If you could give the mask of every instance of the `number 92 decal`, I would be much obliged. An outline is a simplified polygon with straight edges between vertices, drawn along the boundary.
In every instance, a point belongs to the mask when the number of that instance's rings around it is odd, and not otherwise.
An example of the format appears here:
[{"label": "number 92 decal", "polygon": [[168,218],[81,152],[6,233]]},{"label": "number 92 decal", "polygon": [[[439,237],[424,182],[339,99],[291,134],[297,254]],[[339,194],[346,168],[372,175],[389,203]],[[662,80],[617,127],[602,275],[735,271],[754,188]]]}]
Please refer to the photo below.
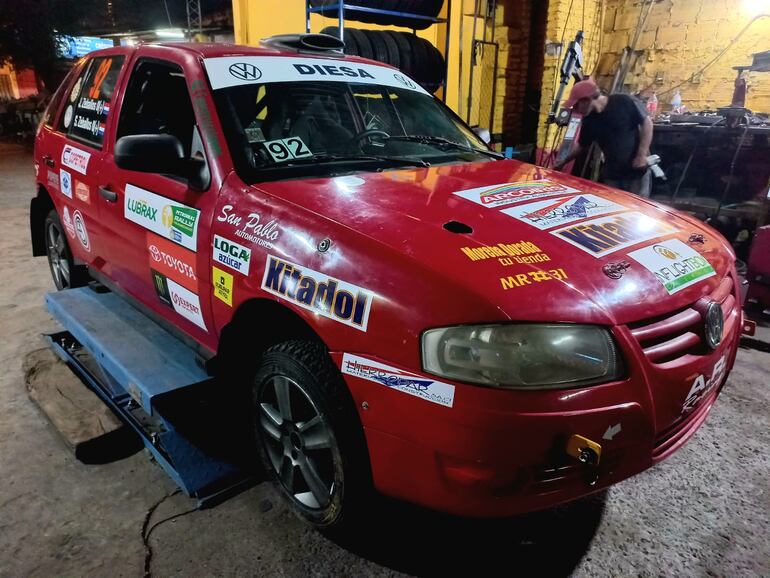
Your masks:
[{"label": "number 92 decal", "polygon": [[278,163],[300,158],[312,156],[312,152],[299,137],[291,137],[287,138],[263,142],[262,144],[270,155],[275,163]]}]

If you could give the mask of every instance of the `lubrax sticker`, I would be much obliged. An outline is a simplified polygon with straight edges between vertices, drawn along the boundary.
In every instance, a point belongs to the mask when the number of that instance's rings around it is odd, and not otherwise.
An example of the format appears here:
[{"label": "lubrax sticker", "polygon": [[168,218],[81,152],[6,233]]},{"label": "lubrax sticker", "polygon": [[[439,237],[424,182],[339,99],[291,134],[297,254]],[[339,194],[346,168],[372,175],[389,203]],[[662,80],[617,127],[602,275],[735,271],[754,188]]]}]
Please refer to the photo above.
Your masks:
[{"label": "lubrax sticker", "polygon": [[272,255],[267,255],[262,286],[264,290],[320,315],[363,331],[367,330],[369,315],[374,295],[365,289],[302,266],[287,261]]}]

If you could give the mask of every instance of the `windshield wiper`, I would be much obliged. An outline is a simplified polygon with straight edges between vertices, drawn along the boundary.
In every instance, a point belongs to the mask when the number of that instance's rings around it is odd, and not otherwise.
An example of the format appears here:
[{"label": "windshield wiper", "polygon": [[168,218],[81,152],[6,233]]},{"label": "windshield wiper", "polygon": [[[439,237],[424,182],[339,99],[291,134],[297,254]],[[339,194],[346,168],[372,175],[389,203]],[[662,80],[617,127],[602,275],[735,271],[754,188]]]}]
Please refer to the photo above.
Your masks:
[{"label": "windshield wiper", "polygon": [[391,164],[405,165],[414,167],[427,168],[431,166],[429,162],[419,159],[407,157],[384,156],[364,155],[347,155],[320,154],[271,165],[263,166],[262,169],[301,166],[316,164],[329,164],[353,162],[383,162]]},{"label": "windshield wiper", "polygon": [[386,140],[394,140],[427,144],[437,146],[438,148],[462,150],[467,152],[471,152],[485,155],[498,159],[506,158],[501,154],[490,150],[478,149],[474,147],[455,142],[446,138],[428,135],[392,135]]}]

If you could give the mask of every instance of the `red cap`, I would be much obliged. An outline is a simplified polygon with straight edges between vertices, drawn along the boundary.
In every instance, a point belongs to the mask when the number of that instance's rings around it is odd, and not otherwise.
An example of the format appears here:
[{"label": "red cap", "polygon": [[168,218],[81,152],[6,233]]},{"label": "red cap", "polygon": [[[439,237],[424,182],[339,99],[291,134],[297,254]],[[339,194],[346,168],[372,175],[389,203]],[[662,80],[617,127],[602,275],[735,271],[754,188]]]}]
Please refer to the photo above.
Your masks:
[{"label": "red cap", "polygon": [[580,99],[592,97],[599,93],[599,89],[595,82],[589,78],[575,83],[571,90],[569,97],[564,104],[564,108],[571,109]]}]

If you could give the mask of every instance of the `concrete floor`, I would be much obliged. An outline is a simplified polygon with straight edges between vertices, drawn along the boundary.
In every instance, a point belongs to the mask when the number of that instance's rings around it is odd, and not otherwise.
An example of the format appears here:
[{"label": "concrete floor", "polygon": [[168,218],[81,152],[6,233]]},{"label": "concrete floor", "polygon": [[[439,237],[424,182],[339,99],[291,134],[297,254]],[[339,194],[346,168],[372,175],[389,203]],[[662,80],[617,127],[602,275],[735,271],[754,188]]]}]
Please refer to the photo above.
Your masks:
[{"label": "concrete floor", "polygon": [[[770,353],[742,348],[728,383],[709,419],[684,449],[662,464],[591,499],[564,508],[501,522],[462,522],[397,504],[384,504],[369,534],[339,545],[304,526],[288,512],[265,482],[213,509],[189,513],[157,526],[147,541],[153,550],[148,566],[152,576],[353,576],[448,575],[490,573],[509,575],[572,575],[582,577],[723,576],[770,577]],[[24,354],[41,346],[40,334],[55,327],[43,306],[43,294],[53,288],[45,258],[31,259],[28,232],[28,202],[34,186],[30,154],[10,145],[0,145],[0,498],[0,577],[41,576],[143,576],[148,551],[143,543],[142,528],[194,508],[194,502],[179,493],[161,469],[142,452],[107,465],[83,465],[75,459],[34,404],[26,397],[21,366]]]}]

